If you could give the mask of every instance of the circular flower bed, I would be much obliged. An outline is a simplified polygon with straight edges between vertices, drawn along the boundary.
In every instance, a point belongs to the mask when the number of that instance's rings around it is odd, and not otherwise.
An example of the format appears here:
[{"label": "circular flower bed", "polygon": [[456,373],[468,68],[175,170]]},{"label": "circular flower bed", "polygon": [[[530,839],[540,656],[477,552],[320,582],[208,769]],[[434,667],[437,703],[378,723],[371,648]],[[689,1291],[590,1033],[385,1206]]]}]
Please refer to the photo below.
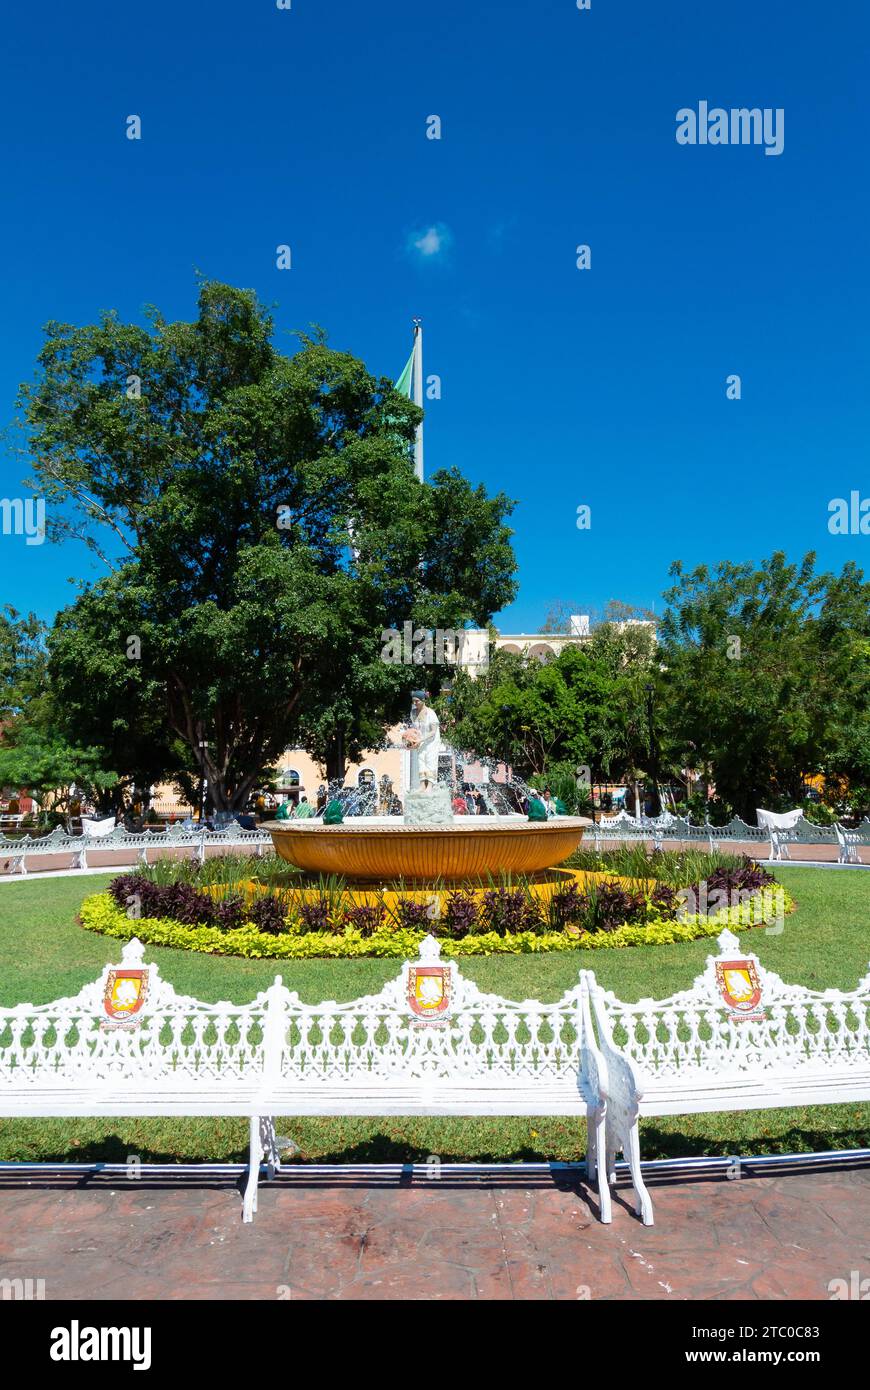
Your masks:
[{"label": "circular flower bed", "polygon": [[186,881],[158,884],[145,873],[125,874],[112,881],[107,892],[87,897],[79,912],[85,928],[125,940],[137,935],[145,943],[250,958],[361,957],[414,957],[423,936],[430,932],[440,939],[445,957],[567,950],[591,950],[683,942],[717,934],[724,926],[751,927],[778,921],[793,905],[783,889],[761,867],[747,862],[720,870],[702,884],[679,891],[663,883],[620,880],[606,874],[563,871],[544,882],[435,892],[330,888],[270,889],[252,879],[228,888],[203,890]]}]

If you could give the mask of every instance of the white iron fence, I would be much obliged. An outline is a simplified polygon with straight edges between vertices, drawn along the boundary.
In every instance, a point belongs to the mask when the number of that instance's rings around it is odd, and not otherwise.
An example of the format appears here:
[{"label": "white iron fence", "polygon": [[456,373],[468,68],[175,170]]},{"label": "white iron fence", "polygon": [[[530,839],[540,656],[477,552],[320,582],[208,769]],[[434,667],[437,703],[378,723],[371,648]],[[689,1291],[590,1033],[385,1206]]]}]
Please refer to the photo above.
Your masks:
[{"label": "white iron fence", "polygon": [[[865,820],[854,830],[837,824],[830,827],[816,826],[802,817],[791,830],[775,830],[750,826],[736,816],[726,826],[702,825],[666,813],[656,818],[635,819],[622,810],[617,816],[600,820],[586,832],[585,843],[592,841],[597,852],[605,843],[652,841],[656,848],[663,848],[666,843],[696,843],[716,852],[723,843],[740,842],[767,846],[770,860],[789,859],[791,845],[837,846],[839,863],[860,864],[859,849],[870,848],[870,820]],[[120,826],[107,835],[70,834],[59,827],[46,836],[11,838],[0,832],[0,873],[28,873],[27,858],[49,855],[69,854],[75,868],[88,869],[88,851],[113,852],[117,863],[149,863],[149,851],[186,850],[203,862],[209,849],[243,849],[260,856],[272,843],[268,831],[244,829],[236,823],[219,830],[171,828],[130,833]]]},{"label": "white iron fence", "polygon": [[149,829],[136,833],[130,833],[120,826],[107,835],[71,835],[59,827],[46,836],[13,838],[0,834],[0,871],[27,874],[27,857],[63,854],[70,854],[74,859],[73,868],[88,869],[87,851],[118,852],[117,863],[149,863],[149,850],[187,850],[202,863],[209,849],[238,849],[261,855],[272,842],[268,831],[244,829],[236,823],[219,830],[170,828],[162,831]]},{"label": "white iron fence", "polygon": [[653,841],[656,848],[662,848],[665,841],[702,844],[712,852],[718,850],[723,843],[736,842],[766,844],[769,848],[769,858],[776,860],[790,858],[789,845],[837,846],[839,863],[860,864],[859,851],[861,847],[870,847],[870,820],[865,819],[857,828],[850,829],[837,823],[831,826],[815,825],[802,816],[790,830],[751,826],[736,816],[724,826],[713,825],[708,821],[701,825],[694,824],[688,819],[665,813],[655,818],[641,817],[637,819],[622,811],[612,818],[603,818],[586,832],[593,840],[597,851],[605,841]]}]

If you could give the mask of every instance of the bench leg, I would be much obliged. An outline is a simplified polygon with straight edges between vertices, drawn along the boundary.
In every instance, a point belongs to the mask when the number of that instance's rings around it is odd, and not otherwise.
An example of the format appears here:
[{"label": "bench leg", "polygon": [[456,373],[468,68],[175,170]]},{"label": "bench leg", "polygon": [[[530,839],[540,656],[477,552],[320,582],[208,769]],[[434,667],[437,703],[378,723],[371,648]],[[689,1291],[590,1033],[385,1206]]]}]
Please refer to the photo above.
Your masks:
[{"label": "bench leg", "polygon": [[590,1183],[596,1181],[598,1168],[597,1151],[597,1123],[599,1111],[594,1105],[587,1104],[587,1134],[586,1173],[587,1179]]},{"label": "bench leg", "polygon": [[611,1127],[609,1125],[605,1134],[604,1157],[604,1170],[609,1184],[616,1184],[616,1174],[615,1170],[616,1160],[616,1155],[620,1146],[618,1139],[611,1131]]},{"label": "bench leg", "polygon": [[260,1119],[260,1131],[261,1143],[264,1150],[267,1166],[267,1176],[270,1181],[274,1179],[277,1173],[281,1168],[281,1164],[274,1127],[274,1122],[271,1116],[265,1116]]},{"label": "bench leg", "polygon": [[637,1121],[631,1127],[628,1137],[628,1144],[625,1155],[629,1165],[635,1196],[635,1207],[637,1214],[641,1216],[644,1225],[650,1226],[654,1224],[652,1202],[642,1178],[639,1147],[639,1135]]},{"label": "bench leg", "polygon": [[253,1115],[250,1119],[249,1157],[248,1174],[243,1203],[243,1223],[249,1223],[253,1221],[253,1216],[257,1209],[257,1193],[260,1164],[263,1154],[261,1135],[261,1117]]},{"label": "bench leg", "polygon": [[606,1130],[605,1107],[587,1105],[587,1156],[586,1160],[587,1178],[589,1182],[596,1182],[599,1196],[600,1219],[603,1224],[611,1224],[612,1214],[607,1168],[606,1142],[605,1137]]}]

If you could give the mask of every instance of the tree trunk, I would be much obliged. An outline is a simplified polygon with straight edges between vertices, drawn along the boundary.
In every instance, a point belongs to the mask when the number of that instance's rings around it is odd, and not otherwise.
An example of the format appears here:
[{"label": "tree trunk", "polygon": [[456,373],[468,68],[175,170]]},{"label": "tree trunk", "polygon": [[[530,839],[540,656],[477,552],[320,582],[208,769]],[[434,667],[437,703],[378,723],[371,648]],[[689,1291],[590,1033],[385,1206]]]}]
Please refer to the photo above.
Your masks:
[{"label": "tree trunk", "polygon": [[344,734],[340,730],[329,744],[326,751],[326,776],[328,785],[337,782],[343,786],[347,765],[344,750]]}]

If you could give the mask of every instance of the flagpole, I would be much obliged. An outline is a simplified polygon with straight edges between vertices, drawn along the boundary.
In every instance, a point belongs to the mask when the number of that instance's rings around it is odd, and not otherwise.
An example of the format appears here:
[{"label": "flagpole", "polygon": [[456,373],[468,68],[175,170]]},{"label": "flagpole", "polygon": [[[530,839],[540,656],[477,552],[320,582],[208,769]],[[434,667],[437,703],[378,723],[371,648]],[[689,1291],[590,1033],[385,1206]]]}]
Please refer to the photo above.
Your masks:
[{"label": "flagpole", "polygon": [[[414,403],[422,409],[423,405],[422,339],[422,324],[420,319],[414,319],[414,344],[413,397]],[[415,474],[419,481],[423,482],[423,425],[422,420],[415,429],[414,457]]]}]

